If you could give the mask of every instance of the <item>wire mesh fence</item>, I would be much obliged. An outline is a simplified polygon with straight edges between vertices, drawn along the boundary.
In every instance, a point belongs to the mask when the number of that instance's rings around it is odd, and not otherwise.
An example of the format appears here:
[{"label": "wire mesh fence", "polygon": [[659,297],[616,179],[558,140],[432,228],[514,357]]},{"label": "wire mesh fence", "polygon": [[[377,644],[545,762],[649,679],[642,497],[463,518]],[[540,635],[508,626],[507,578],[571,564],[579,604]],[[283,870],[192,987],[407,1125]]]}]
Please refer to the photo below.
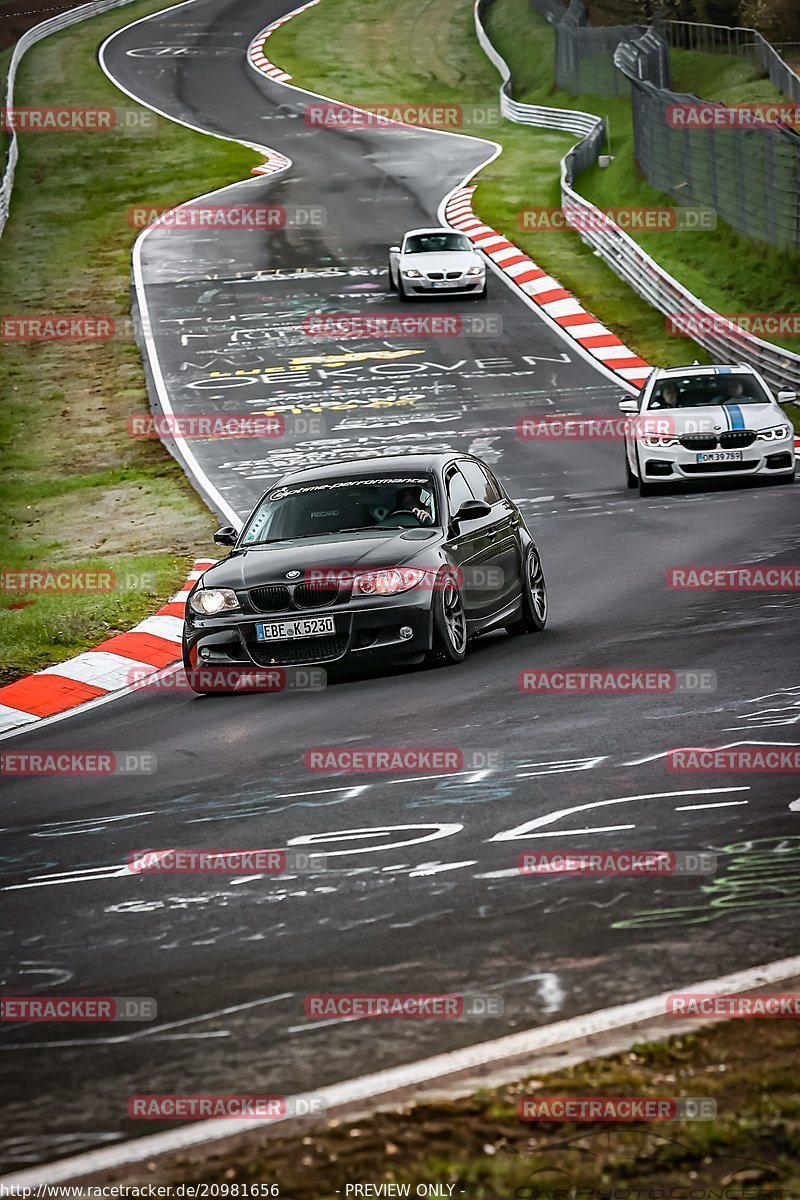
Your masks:
[{"label": "wire mesh fence", "polygon": [[800,77],[781,54],[788,54],[800,59],[800,45],[786,44],[779,49],[773,46],[756,30],[741,27],[733,28],[686,21],[668,20],[660,23],[661,32],[671,47],[708,53],[722,53],[749,58],[754,61],[775,86],[790,100],[800,101]]},{"label": "wire mesh fence", "polygon": [[[591,114],[524,104],[509,100],[513,83],[509,67],[493,46],[483,26],[483,19],[491,0],[475,0],[475,20],[479,41],[502,76],[501,101],[506,119],[553,128],[572,129],[583,137],[561,160],[561,188],[562,210],[579,237],[598,254],[608,266],[640,296],[672,321],[690,317],[694,325],[691,336],[719,362],[747,363],[757,368],[775,391],[788,387],[800,391],[800,355],[764,340],[737,326],[734,321],[715,312],[654,260],[629,234],[603,215],[599,209],[577,191],[573,185],[580,172],[594,163],[604,146],[605,122]],[[536,6],[549,0],[531,0]]]},{"label": "wire mesh fence", "polygon": [[648,77],[662,86],[670,86],[668,45],[657,37],[652,26],[640,24],[594,27],[588,24],[584,0],[572,0],[566,9],[554,0],[532,0],[534,8],[553,25],[555,32],[555,74],[558,87],[574,93],[588,92],[600,95],[628,94],[629,88],[628,79],[616,69],[613,55],[621,41],[637,39],[649,33],[653,36],[649,51]]},{"label": "wire mesh fence", "polygon": [[800,136],[787,126],[759,119],[750,125],[750,110],[741,111],[653,85],[644,76],[635,43],[621,43],[615,55],[616,66],[631,81],[635,159],[650,185],[686,204],[714,207],[719,218],[744,235],[778,246],[800,247]]}]

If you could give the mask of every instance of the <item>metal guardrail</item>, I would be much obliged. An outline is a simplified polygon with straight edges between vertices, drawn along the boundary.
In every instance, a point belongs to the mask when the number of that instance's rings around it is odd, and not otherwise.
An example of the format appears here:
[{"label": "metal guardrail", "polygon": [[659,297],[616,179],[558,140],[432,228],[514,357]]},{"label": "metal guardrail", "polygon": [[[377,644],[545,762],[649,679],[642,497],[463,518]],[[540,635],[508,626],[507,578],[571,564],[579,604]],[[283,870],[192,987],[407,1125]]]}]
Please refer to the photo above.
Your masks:
[{"label": "metal guardrail", "polygon": [[[508,119],[530,125],[539,125],[539,113],[547,113],[546,127],[581,133],[581,140],[561,159],[561,183],[562,209],[584,242],[599,254],[610,268],[652,306],[667,316],[680,320],[681,316],[709,321],[710,329],[691,330],[691,338],[722,363],[746,363],[756,368],[775,390],[788,385],[800,393],[800,356],[747,333],[706,305],[663,268],[603,212],[575,190],[573,184],[578,174],[597,159],[603,145],[605,132],[603,119],[592,114],[522,104],[511,99],[511,72],[505,61],[490,42],[481,19],[492,0],[476,0],[474,12],[478,41],[501,75],[501,110]],[[585,126],[586,118],[593,123],[588,132]]]},{"label": "metal guardrail", "polygon": [[[8,67],[5,102],[7,113],[12,113],[14,105],[14,89],[18,65],[27,50],[46,37],[87,19],[132,2],[132,0],[94,0],[88,3],[40,23],[25,32],[17,41]],[[0,236],[3,231],[9,214],[15,171],[19,155],[17,132],[12,129],[9,139],[4,172],[0,188]]]},{"label": "metal guardrail", "polygon": [[482,16],[488,7],[491,0],[476,0],[474,13],[476,33],[481,47],[501,75],[500,102],[501,114],[512,122],[585,135],[593,131],[598,124],[604,125],[604,121],[596,115],[578,110],[567,110],[519,103],[511,96],[511,72],[506,62],[494,48],[482,23]]}]

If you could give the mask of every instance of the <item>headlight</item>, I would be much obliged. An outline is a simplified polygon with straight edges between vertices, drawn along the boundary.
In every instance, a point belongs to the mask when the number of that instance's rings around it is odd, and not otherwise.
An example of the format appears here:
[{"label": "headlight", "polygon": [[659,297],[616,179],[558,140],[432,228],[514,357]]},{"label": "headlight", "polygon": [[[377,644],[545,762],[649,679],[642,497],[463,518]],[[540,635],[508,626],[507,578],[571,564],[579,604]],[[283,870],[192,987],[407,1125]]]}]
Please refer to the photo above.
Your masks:
[{"label": "headlight", "polygon": [[675,447],[680,445],[680,440],[677,436],[667,435],[648,435],[641,438],[642,444],[647,447],[654,448],[666,448]]},{"label": "headlight", "polygon": [[411,278],[421,278],[421,272],[416,269],[412,268],[403,268],[402,272],[406,277]]},{"label": "headlight", "polygon": [[759,432],[757,436],[759,440],[769,441],[780,440],[790,435],[792,431],[792,427],[788,425],[780,425]]},{"label": "headlight", "polygon": [[426,572],[422,570],[411,568],[393,568],[355,575],[353,581],[353,595],[392,595],[406,591],[418,585],[425,578]]},{"label": "headlight", "polygon": [[482,265],[477,265],[472,267],[467,271],[467,275],[472,276],[477,276],[483,274],[485,271],[485,267]]},{"label": "headlight", "polygon": [[200,615],[215,615],[227,611],[239,609],[239,602],[235,592],[231,589],[225,588],[216,589],[212,588],[199,588],[192,595],[189,602],[191,610]]}]

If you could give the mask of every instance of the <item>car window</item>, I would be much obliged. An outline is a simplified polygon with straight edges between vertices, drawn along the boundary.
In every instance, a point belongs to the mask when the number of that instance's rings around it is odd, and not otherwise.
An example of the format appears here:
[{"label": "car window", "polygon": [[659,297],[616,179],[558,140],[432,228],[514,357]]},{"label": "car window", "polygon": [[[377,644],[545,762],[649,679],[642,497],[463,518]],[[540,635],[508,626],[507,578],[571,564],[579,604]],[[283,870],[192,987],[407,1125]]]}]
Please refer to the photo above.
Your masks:
[{"label": "car window", "polygon": [[448,473],[447,482],[448,508],[451,516],[454,516],[464,502],[464,501],[475,498],[467,481],[458,469],[454,468]]},{"label": "car window", "polygon": [[275,487],[264,497],[248,523],[241,540],[247,546],[263,545],[278,539],[292,539],[365,530],[377,531],[437,524],[437,513],[434,482],[430,475],[420,475],[314,480]]},{"label": "car window", "polygon": [[769,398],[755,376],[744,372],[715,372],[708,374],[692,374],[685,376],[670,376],[656,382],[648,403],[648,409],[688,408],[736,404],[769,403]]},{"label": "car window", "polygon": [[481,464],[465,461],[460,464],[460,469],[466,478],[475,497],[490,504],[494,504],[502,498],[496,483]]},{"label": "car window", "polygon": [[447,251],[465,251],[473,249],[470,242],[463,234],[443,232],[437,233],[411,235],[406,238],[403,248],[405,254],[438,252]]}]

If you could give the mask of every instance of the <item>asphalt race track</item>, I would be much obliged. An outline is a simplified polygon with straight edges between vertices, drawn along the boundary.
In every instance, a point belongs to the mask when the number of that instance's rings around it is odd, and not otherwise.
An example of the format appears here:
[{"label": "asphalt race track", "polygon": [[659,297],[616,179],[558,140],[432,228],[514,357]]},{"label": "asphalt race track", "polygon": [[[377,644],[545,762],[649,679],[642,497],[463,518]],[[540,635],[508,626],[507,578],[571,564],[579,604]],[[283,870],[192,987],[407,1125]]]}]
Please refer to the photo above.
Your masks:
[{"label": "asphalt race track", "polygon": [[[515,431],[520,418],[553,411],[615,416],[620,386],[581,357],[493,274],[488,301],[458,309],[474,326],[460,336],[350,341],[303,335],[308,313],[401,311],[387,283],[386,250],[407,228],[436,222],[441,199],[492,152],[485,142],[402,129],[331,132],[307,126],[303,93],[257,79],[243,55],[254,35],[293,3],[193,1],[116,34],[105,49],[105,67],[129,95],[203,130],[274,148],[294,160],[286,175],[237,183],[214,200],[281,206],[296,222],[268,233],[153,232],[142,243],[142,277],[157,356],[174,412],[322,417],[324,429],[298,422],[289,438],[197,441],[191,445],[221,517],[244,515],[272,478],[293,465],[428,449],[470,450],[491,463],[520,504],[539,542],[550,589],[551,623],[543,636],[481,639],[460,668],[375,673],[314,692],[205,699],[145,690],[4,743],[4,748],[151,752],[158,768],[147,776],[20,778],[2,789],[5,987],[11,992],[151,996],[158,1001],[157,1021],[138,1025],[4,1025],[3,1168],[16,1169],[159,1129],[126,1118],[126,1097],[140,1092],[296,1092],[788,955],[797,947],[796,860],[800,837],[793,775],[684,773],[667,770],[663,756],[674,747],[758,742],[796,744],[800,705],[795,653],[798,600],[790,593],[686,592],[667,587],[668,568],[683,564],[792,563],[796,557],[796,496],[790,487],[720,485],[644,500],[625,489],[619,441],[523,441]],[[623,848],[715,851],[720,865],[714,877],[540,879],[516,871],[521,849]],[[312,1021],[303,1014],[307,992],[492,992],[504,1001],[503,1017],[443,1021]],[[146,847],[309,848],[328,854],[327,870],[293,876],[129,875],[128,852]],[[516,684],[523,667],[702,669],[716,673],[715,691],[644,697],[524,694]],[[459,747],[465,768],[445,776],[319,774],[304,767],[305,751],[319,747]],[[485,337],[477,318],[490,316],[502,332]],[[321,207],[325,223],[296,223]],[[191,46],[189,57],[149,52]]]}]

